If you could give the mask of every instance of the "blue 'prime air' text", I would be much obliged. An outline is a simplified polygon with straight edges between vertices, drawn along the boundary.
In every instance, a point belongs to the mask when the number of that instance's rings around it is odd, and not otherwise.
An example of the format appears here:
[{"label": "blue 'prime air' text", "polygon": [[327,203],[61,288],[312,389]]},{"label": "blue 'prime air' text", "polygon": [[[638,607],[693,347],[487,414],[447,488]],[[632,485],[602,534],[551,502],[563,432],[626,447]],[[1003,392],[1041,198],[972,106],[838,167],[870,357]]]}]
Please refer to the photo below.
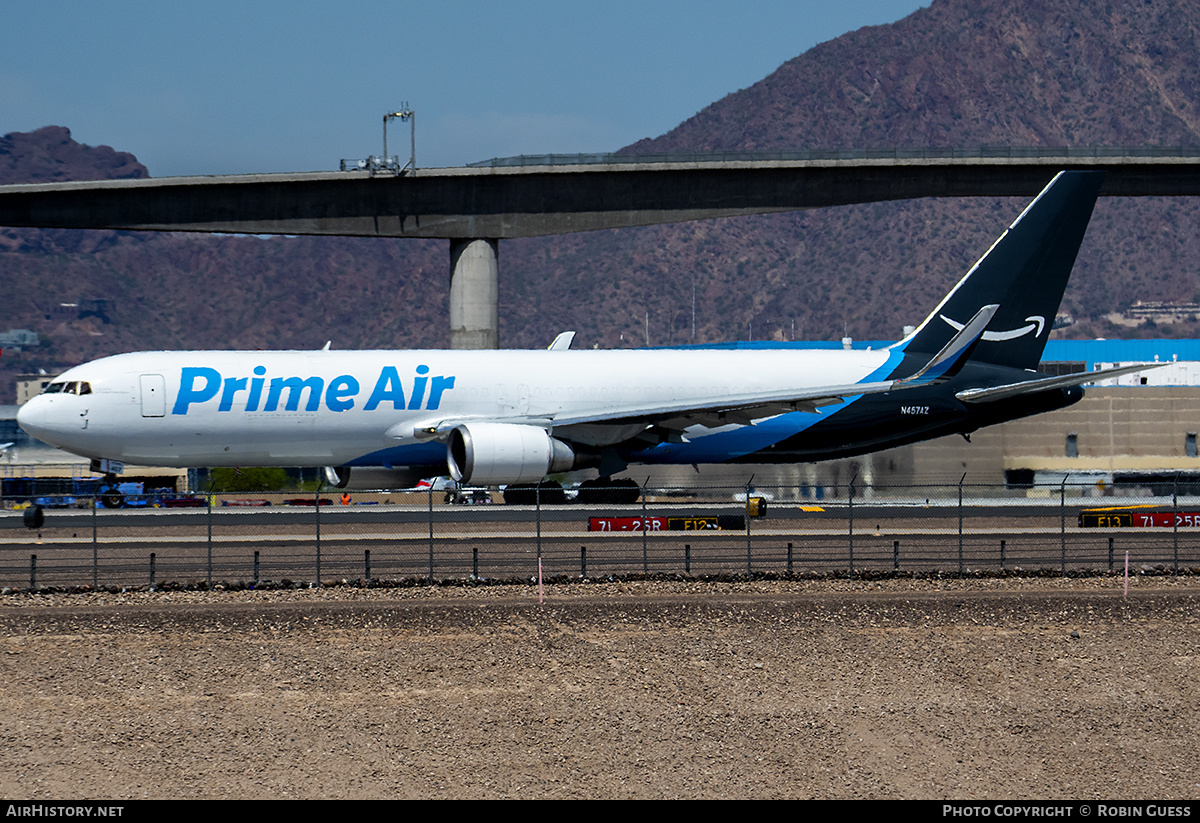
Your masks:
[{"label": "blue 'prime air' text", "polygon": [[[172,414],[186,416],[191,406],[207,403],[219,398],[217,411],[273,412],[280,410],[281,400],[283,411],[299,411],[302,403],[306,412],[319,412],[322,402],[328,411],[343,412],[355,408],[361,389],[360,380],[349,374],[335,377],[326,385],[322,377],[273,377],[267,380],[265,366],[256,366],[251,377],[223,377],[217,370],[209,367],[185,367],[181,369],[180,384]],[[399,410],[438,410],[444,392],[454,388],[455,376],[429,376],[429,366],[417,365],[411,381],[411,392],[407,396],[397,368],[391,365],[383,367],[362,409],[370,412],[381,407]]]}]

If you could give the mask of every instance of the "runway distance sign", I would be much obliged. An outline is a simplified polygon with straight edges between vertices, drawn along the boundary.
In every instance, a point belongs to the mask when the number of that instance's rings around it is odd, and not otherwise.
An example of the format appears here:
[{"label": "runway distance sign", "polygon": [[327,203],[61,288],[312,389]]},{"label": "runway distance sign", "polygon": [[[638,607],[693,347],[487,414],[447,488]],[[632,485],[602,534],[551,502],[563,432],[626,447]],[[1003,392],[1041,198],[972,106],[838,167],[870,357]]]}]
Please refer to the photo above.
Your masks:
[{"label": "runway distance sign", "polygon": [[666,517],[658,516],[636,517],[589,517],[589,531],[612,532],[730,530],[745,530],[745,517],[741,515],[702,515],[682,517],[678,516]]},{"label": "runway distance sign", "polygon": [[1081,511],[1079,515],[1079,527],[1114,528],[1200,528],[1200,512],[1149,511],[1141,510],[1094,509]]}]

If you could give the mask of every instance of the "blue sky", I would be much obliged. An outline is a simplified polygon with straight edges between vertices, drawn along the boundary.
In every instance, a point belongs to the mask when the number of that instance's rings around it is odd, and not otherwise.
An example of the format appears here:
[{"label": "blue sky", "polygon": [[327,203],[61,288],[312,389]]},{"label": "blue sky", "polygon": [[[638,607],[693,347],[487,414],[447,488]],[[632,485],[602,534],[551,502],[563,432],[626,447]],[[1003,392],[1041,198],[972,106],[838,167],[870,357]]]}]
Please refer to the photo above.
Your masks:
[{"label": "blue sky", "polygon": [[[0,0],[0,134],[52,125],[67,126],[78,141],[132,152],[157,176],[336,169],[340,160],[381,153],[383,114],[407,101],[416,112],[417,165],[446,166],[523,153],[607,151],[666,132],[714,101],[759,80],[812,46],[863,26],[891,23],[929,3],[916,0],[751,0],[735,12],[736,4],[710,0],[583,3],[527,2],[490,3],[447,0],[438,2],[233,2]],[[389,125],[389,152],[408,159],[408,125]]]}]

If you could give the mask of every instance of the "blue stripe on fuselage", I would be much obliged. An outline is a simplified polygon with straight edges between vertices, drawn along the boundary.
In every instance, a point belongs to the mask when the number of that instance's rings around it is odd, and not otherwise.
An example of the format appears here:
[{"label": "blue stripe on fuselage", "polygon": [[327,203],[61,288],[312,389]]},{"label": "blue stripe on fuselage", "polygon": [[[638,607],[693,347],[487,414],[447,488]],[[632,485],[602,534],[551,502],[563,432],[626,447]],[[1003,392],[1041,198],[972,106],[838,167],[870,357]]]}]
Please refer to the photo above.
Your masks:
[{"label": "blue stripe on fuselage", "polygon": [[346,463],[347,466],[376,467],[381,466],[390,469],[396,466],[403,467],[407,466],[442,465],[446,464],[446,445],[436,440],[424,443],[392,447],[367,454]]}]

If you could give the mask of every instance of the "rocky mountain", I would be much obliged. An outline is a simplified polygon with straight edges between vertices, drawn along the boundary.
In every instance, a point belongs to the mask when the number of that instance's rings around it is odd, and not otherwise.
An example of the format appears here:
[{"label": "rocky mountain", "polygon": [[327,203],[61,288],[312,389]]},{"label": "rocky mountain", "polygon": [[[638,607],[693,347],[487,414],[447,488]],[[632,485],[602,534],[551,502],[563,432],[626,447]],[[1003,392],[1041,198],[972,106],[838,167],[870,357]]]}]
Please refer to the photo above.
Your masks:
[{"label": "rocky mountain", "polygon": [[77,143],[72,139],[68,129],[60,126],[49,126],[30,133],[12,133],[0,137],[0,185],[23,183],[47,183],[76,180],[135,179],[150,177],[148,170],[129,152],[117,152],[108,146],[92,147]]},{"label": "rocky mountain", "polygon": [[[995,145],[1200,145],[1200,0],[937,0],[895,24],[860,29],[803,53],[754,86],[728,95],[663,136],[641,141],[623,151]],[[579,330],[578,345],[621,346],[754,339],[896,339],[904,323],[917,323],[1026,204],[1021,200],[912,201],[505,242],[501,249],[501,342],[508,347],[543,346],[565,327]],[[56,368],[103,354],[146,348],[259,347],[397,347],[446,345],[447,242],[307,237],[271,238],[0,229],[0,274],[8,295],[0,328],[30,328],[43,336],[43,346],[0,359],[0,377],[35,367]],[[1075,336],[1200,336],[1197,323],[1126,330],[1106,318],[1136,301],[1200,301],[1200,202],[1188,198],[1101,200],[1063,306],[1078,322],[1059,333]],[[0,182],[145,176],[146,170],[129,154],[78,145],[62,127],[0,138]]]},{"label": "rocky mountain", "polygon": [[632,151],[781,149],[786,148],[890,148],[898,146],[977,146],[1200,145],[1200,67],[1197,63],[1200,8],[1193,0],[938,0],[893,24],[860,29],[810,49],[750,88],[726,96],[662,137],[634,144]]}]

